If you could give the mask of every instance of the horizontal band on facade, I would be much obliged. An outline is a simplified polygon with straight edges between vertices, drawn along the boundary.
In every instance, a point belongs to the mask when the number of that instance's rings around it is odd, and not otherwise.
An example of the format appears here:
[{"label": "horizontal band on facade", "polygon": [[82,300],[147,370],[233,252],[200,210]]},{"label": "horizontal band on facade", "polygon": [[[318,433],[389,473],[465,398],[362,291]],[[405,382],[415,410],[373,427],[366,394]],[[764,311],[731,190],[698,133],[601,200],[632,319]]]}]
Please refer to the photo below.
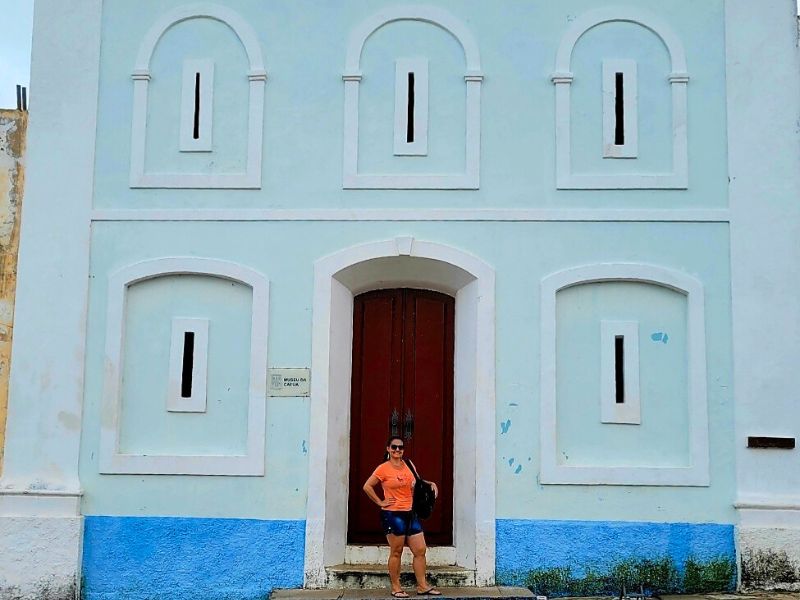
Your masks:
[{"label": "horizontal band on facade", "polygon": [[94,209],[90,215],[93,222],[112,221],[373,221],[396,221],[533,222],[665,222],[730,223],[730,212],[726,209],[414,209],[357,209]]}]

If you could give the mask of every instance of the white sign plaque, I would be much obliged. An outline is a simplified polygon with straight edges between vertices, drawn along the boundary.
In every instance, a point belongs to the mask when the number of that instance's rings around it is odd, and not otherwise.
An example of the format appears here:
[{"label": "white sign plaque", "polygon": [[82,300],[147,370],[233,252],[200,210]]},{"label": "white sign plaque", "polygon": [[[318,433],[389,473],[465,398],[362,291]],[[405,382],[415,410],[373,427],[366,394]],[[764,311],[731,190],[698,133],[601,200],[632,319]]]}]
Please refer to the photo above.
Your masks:
[{"label": "white sign plaque", "polygon": [[305,397],[310,396],[310,369],[306,368],[270,368],[268,371],[268,396],[293,397]]}]

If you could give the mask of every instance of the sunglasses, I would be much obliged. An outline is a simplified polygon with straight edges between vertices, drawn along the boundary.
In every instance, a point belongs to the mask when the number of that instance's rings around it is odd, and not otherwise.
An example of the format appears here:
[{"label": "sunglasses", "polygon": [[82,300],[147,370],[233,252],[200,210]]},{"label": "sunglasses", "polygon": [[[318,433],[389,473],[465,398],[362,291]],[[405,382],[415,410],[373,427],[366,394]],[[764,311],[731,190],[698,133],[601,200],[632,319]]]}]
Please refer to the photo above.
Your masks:
[{"label": "sunglasses", "polygon": [[399,451],[403,451],[404,449],[404,445],[399,445],[393,444],[389,446],[392,450]]}]

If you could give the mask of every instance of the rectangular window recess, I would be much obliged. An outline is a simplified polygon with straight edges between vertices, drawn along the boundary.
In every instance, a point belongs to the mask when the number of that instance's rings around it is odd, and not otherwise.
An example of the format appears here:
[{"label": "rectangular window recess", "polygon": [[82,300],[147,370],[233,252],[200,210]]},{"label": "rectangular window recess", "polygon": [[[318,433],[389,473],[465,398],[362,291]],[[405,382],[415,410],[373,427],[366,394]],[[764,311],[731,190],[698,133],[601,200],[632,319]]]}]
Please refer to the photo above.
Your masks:
[{"label": "rectangular window recess", "polygon": [[168,412],[207,412],[207,373],[209,320],[197,318],[173,318],[172,325],[170,348],[167,408]]},{"label": "rectangular window recess", "polygon": [[214,89],[214,63],[210,60],[185,60],[183,64],[182,91],[180,121],[180,152],[212,152],[213,87]]},{"label": "rectangular window recess", "polygon": [[639,368],[639,332],[638,321],[617,321],[603,320],[600,324],[600,343],[601,379],[600,383],[601,423],[641,424]]},{"label": "rectangular window recess", "polygon": [[747,440],[747,448],[770,449],[783,449],[790,450],[795,449],[795,443],[796,441],[794,437],[781,437],[759,436],[749,436]]},{"label": "rectangular window recess", "polygon": [[192,394],[192,380],[194,357],[194,349],[195,333],[191,331],[186,331],[184,335],[183,355],[181,381],[181,398],[190,398]]},{"label": "rectangular window recess", "polygon": [[637,79],[637,63],[632,60],[617,60],[602,60],[603,131],[603,158],[638,158],[638,102]]},{"label": "rectangular window recess", "polygon": [[615,145],[620,146],[625,146],[624,109],[624,73],[617,72],[616,74],[615,117]]},{"label": "rectangular window recess", "polygon": [[625,402],[624,375],[624,336],[618,334],[615,338],[615,399],[617,404],[621,404]]},{"label": "rectangular window recess", "polygon": [[394,155],[399,156],[427,156],[428,152],[428,61],[424,58],[400,58],[396,60],[395,94]]}]

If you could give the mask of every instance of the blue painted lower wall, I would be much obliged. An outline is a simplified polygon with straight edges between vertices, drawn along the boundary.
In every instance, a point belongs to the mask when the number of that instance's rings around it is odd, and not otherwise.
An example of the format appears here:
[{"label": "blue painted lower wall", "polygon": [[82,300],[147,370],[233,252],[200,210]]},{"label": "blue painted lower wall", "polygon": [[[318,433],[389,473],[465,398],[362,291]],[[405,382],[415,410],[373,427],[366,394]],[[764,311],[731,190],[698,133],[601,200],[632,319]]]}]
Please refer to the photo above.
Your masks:
[{"label": "blue painted lower wall", "polygon": [[735,566],[734,525],[716,524],[531,520],[498,520],[496,525],[497,541],[497,583],[529,586],[536,592],[552,595],[587,595],[620,591],[623,582],[628,589],[642,587],[651,592],[682,592],[721,591],[731,589],[735,584]]},{"label": "blue painted lower wall", "polygon": [[267,598],[272,589],[302,587],[303,576],[305,521],[230,519],[109,517],[87,516],[85,520],[83,566],[83,599],[88,600],[189,600],[259,600]]}]

